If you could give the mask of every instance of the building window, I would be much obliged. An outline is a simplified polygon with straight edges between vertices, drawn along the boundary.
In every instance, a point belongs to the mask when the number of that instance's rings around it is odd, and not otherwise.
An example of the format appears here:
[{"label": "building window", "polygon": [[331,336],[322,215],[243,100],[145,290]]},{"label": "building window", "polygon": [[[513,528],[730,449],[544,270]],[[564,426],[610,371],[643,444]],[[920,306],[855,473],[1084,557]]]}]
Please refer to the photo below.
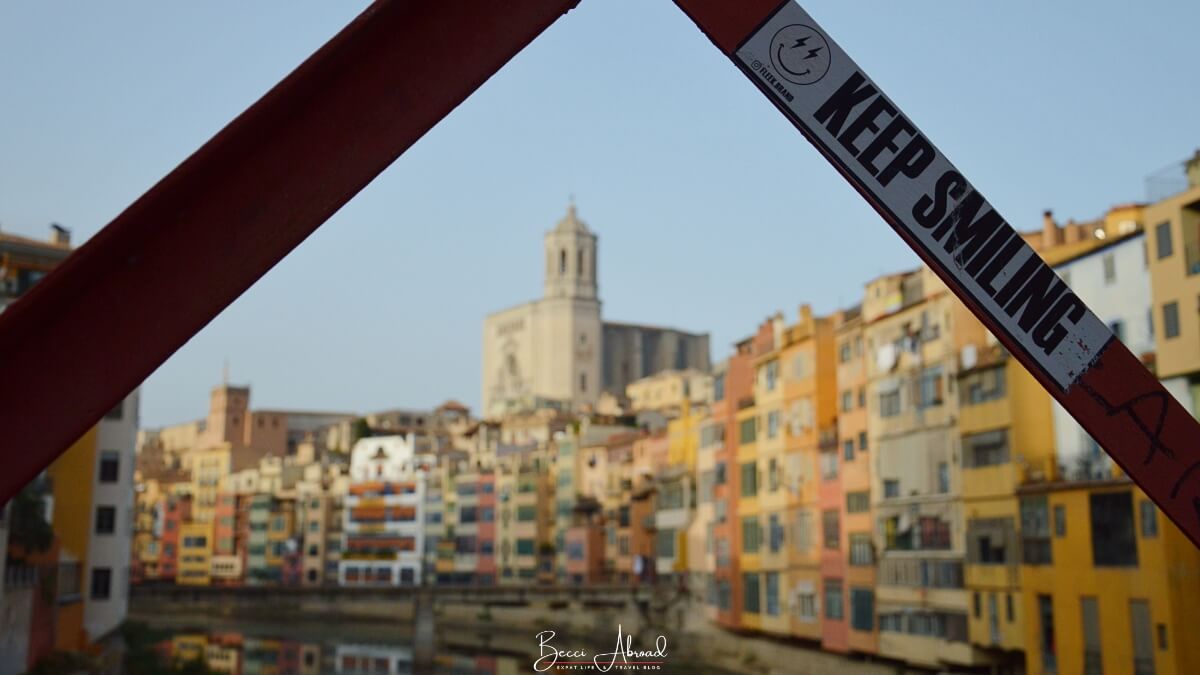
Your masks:
[{"label": "building window", "polygon": [[780,414],[778,410],[768,412],[767,419],[767,438],[772,439],[777,438],[779,433]]},{"label": "building window", "polygon": [[858,406],[860,408],[866,408],[866,391],[865,387],[860,387],[857,392]]},{"label": "building window", "polygon": [[1020,502],[1022,550],[1023,562],[1030,565],[1051,564],[1052,559],[1050,535],[1049,508],[1046,496],[1023,498]]},{"label": "building window", "polygon": [[864,533],[850,533],[849,538],[850,551],[849,554],[849,564],[853,566],[869,566],[874,564],[873,555],[873,546],[870,534]]},{"label": "building window", "polygon": [[868,450],[868,435],[866,431],[863,431],[858,433],[858,448],[859,452]]},{"label": "building window", "polygon": [[115,530],[116,510],[114,506],[98,506],[96,511],[95,526],[95,532],[98,534],[113,534]]},{"label": "building window", "polygon": [[826,579],[824,582],[824,590],[825,618],[833,620],[843,620],[844,614],[842,587],[841,580]]},{"label": "building window", "polygon": [[853,439],[848,439],[843,442],[843,456],[846,461],[853,461],[855,453]]},{"label": "building window", "polygon": [[675,557],[675,550],[676,532],[671,529],[662,529],[657,532],[656,539],[656,557],[663,559],[671,559]]},{"label": "building window", "polygon": [[1108,253],[1103,256],[1102,260],[1104,279],[1106,284],[1113,284],[1116,280],[1116,272],[1115,257],[1113,253]]},{"label": "building window", "polygon": [[852,410],[853,404],[853,393],[849,390],[844,390],[841,395],[841,412],[848,412]]},{"label": "building window", "polygon": [[560,249],[560,260],[559,271],[560,275],[565,275],[567,270],[567,253],[565,249]]},{"label": "building window", "polygon": [[883,417],[891,417],[898,416],[901,412],[901,401],[899,389],[879,393],[880,395],[880,415]]},{"label": "building window", "polygon": [[895,479],[885,479],[883,482],[883,486],[884,498],[898,498],[900,494],[899,480]]},{"label": "building window", "polygon": [[1174,302],[1165,303],[1162,308],[1164,328],[1164,337],[1168,339],[1178,337],[1180,333],[1178,302]]},{"label": "building window", "polygon": [[1119,566],[1137,566],[1138,561],[1131,492],[1092,493],[1089,497],[1090,507],[1093,560],[1096,567]]},{"label": "building window", "polygon": [[1167,257],[1173,254],[1173,246],[1171,225],[1169,221],[1158,224],[1155,229],[1157,250],[1157,254],[1158,260]]},{"label": "building window", "polygon": [[783,549],[785,542],[785,529],[778,514],[769,514],[768,535],[769,550],[773,553],[778,552]]},{"label": "building window", "polygon": [[1049,595],[1037,595],[1039,622],[1039,644],[1042,657],[1042,666],[1044,671],[1048,673],[1057,673],[1056,645],[1052,599]]},{"label": "building window", "polygon": [[779,486],[779,477],[778,464],[776,458],[771,458],[768,462],[768,488],[771,493],[777,490]]},{"label": "building window", "polygon": [[794,541],[795,549],[801,553],[805,553],[811,548],[812,542],[812,514],[808,511],[796,511],[796,517],[794,525],[795,531]]},{"label": "building window", "polygon": [[820,463],[821,475],[823,480],[833,480],[837,478],[838,464],[838,456],[836,450],[828,450],[820,452]]},{"label": "building window", "polygon": [[751,461],[741,465],[741,497],[753,497],[757,495],[757,467],[755,462]]},{"label": "building window", "polygon": [[1013,540],[1015,533],[1012,518],[975,518],[967,522],[967,552],[968,562],[972,563],[996,565],[1009,563],[1009,558],[1007,554],[1009,540]]},{"label": "building window", "polygon": [[1084,658],[1083,671],[1085,675],[1102,675],[1102,654],[1099,613],[1097,599],[1093,597],[1081,597],[1081,614],[1084,649]]},{"label": "building window", "polygon": [[1006,618],[1009,623],[1013,623],[1015,620],[1015,612],[1013,594],[1008,592],[1006,595]]},{"label": "building window", "polygon": [[756,516],[749,516],[742,519],[743,548],[743,552],[748,553],[756,553],[759,551],[761,538],[760,525]]},{"label": "building window", "polygon": [[1153,503],[1148,500],[1141,500],[1139,503],[1141,527],[1143,538],[1152,538],[1158,536],[1157,514],[1156,507]]},{"label": "building window", "polygon": [[752,417],[739,422],[739,442],[742,444],[754,443],[756,439],[756,419]]},{"label": "building window", "polygon": [[1151,623],[1151,615],[1148,601],[1136,599],[1130,601],[1129,609],[1134,657],[1134,675],[1153,675],[1155,672]]},{"label": "building window", "polygon": [[796,611],[799,619],[807,622],[811,622],[817,620],[817,600],[814,592],[809,591],[800,593],[796,607]]},{"label": "building window", "polygon": [[103,483],[116,483],[119,479],[119,462],[120,456],[119,451],[105,450],[101,452],[99,471],[99,481]]},{"label": "building window", "polygon": [[763,383],[767,391],[773,391],[776,387],[778,381],[779,369],[779,363],[776,359],[765,364],[763,371]]},{"label": "building window", "polygon": [[942,370],[940,366],[935,366],[924,370],[921,374],[919,382],[919,389],[918,408],[926,408],[941,405],[943,401],[943,383]]},{"label": "building window", "polygon": [[743,582],[744,604],[743,608],[745,612],[757,614],[760,610],[760,599],[759,576],[757,573],[743,573]]},{"label": "building window", "polygon": [[91,569],[91,574],[90,597],[95,600],[105,600],[109,599],[111,595],[112,573],[111,568],[101,567]]},{"label": "building window", "polygon": [[845,341],[840,345],[839,352],[839,362],[844,363],[848,362],[851,358],[851,344],[849,341]]},{"label": "building window", "polygon": [[579,387],[581,392],[587,392],[587,377],[586,373],[580,373],[579,378]]},{"label": "building window", "polygon": [[1009,452],[1008,433],[1007,428],[988,432],[966,435],[962,437],[963,451],[964,468],[974,468],[1005,464],[1009,462]]},{"label": "building window", "polygon": [[766,613],[770,616],[778,616],[780,612],[779,595],[779,572],[766,572]]},{"label": "building window", "polygon": [[963,376],[959,389],[960,402],[964,405],[975,405],[994,400],[1002,399],[1006,393],[1005,366],[1000,366],[978,370]]},{"label": "building window", "polygon": [[940,462],[938,465],[938,492],[941,494],[945,494],[950,492],[950,475],[948,462]]},{"label": "building window", "polygon": [[1062,538],[1066,536],[1066,528],[1065,505],[1059,504],[1054,506],[1053,513],[1055,537]]},{"label": "building window", "polygon": [[840,515],[839,511],[835,509],[822,511],[822,525],[824,545],[825,549],[836,550],[840,548]]},{"label": "building window", "polygon": [[870,507],[870,495],[869,491],[847,492],[846,502],[847,500],[847,507],[846,509],[848,513],[860,513],[869,511]]},{"label": "building window", "polygon": [[720,401],[724,399],[725,377],[723,373],[715,376],[713,382],[713,393],[714,401]]},{"label": "building window", "polygon": [[854,630],[863,631],[872,631],[874,627],[874,599],[873,590],[866,588],[857,588],[851,587],[850,592],[851,614],[851,626]]}]

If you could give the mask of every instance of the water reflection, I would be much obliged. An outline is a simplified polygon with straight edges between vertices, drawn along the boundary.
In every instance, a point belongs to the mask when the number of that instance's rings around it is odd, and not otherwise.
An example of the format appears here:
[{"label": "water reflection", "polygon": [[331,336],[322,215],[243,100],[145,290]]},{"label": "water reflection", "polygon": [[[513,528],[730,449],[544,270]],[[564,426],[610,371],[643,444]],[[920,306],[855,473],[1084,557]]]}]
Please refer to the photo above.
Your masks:
[{"label": "water reflection", "polygon": [[[413,650],[409,645],[383,642],[350,642],[334,637],[309,641],[281,638],[251,636],[241,632],[207,632],[196,629],[177,629],[172,636],[159,644],[159,654],[164,663],[173,663],[194,673],[201,662],[210,672],[237,675],[360,675],[365,674],[396,675],[413,672]],[[478,655],[444,650],[433,658],[437,672],[451,673],[492,674],[528,672],[532,659],[525,655]]]}]

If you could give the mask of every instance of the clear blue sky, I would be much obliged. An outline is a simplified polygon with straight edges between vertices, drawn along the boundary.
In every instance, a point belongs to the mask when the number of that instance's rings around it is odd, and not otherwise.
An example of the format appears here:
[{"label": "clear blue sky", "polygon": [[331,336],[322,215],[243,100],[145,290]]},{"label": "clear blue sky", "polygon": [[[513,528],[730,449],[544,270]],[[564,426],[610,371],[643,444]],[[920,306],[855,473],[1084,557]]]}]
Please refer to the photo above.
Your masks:
[{"label": "clear blue sky", "polygon": [[[234,382],[250,382],[254,407],[356,410],[433,405],[451,396],[478,405],[481,322],[485,314],[540,294],[541,238],[575,193],[581,214],[600,235],[600,278],[605,317],[711,331],[715,358],[777,308],[794,318],[797,305],[808,300],[822,313],[855,302],[866,279],[916,262],[904,246],[765,100],[668,0],[584,0],[151,376],[143,387],[142,421],[149,426],[201,417],[227,358]],[[806,7],[1017,228],[1036,228],[1045,207],[1062,217],[1095,218],[1113,203],[1143,199],[1145,176],[1200,146],[1200,94],[1195,86],[1195,27],[1200,24],[1200,2],[809,0]],[[0,230],[42,237],[53,220],[88,238],[367,5],[361,0],[52,3],[12,0],[0,4]]]}]

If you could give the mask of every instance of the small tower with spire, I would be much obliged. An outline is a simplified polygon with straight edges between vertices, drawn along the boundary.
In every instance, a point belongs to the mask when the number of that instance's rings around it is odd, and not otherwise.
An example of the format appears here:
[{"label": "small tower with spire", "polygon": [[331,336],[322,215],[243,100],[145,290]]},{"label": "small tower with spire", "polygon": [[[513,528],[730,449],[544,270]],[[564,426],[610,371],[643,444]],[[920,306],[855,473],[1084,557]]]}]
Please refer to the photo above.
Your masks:
[{"label": "small tower with spire", "polygon": [[566,215],[558,222],[555,228],[545,234],[544,241],[546,266],[544,284],[544,298],[569,298],[598,299],[598,289],[596,269],[597,259],[597,238],[578,216],[573,197],[569,203]]}]

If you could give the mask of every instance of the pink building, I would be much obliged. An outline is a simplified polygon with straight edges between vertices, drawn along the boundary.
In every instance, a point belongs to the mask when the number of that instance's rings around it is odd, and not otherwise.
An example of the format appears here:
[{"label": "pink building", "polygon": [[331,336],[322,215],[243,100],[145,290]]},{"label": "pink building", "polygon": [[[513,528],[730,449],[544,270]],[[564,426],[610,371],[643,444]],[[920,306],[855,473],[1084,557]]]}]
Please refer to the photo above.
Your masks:
[{"label": "pink building", "polygon": [[477,487],[478,493],[478,526],[477,530],[478,544],[478,553],[476,569],[476,583],[483,585],[494,585],[497,579],[496,544],[496,529],[495,518],[496,510],[495,473],[488,471],[480,474]]}]

